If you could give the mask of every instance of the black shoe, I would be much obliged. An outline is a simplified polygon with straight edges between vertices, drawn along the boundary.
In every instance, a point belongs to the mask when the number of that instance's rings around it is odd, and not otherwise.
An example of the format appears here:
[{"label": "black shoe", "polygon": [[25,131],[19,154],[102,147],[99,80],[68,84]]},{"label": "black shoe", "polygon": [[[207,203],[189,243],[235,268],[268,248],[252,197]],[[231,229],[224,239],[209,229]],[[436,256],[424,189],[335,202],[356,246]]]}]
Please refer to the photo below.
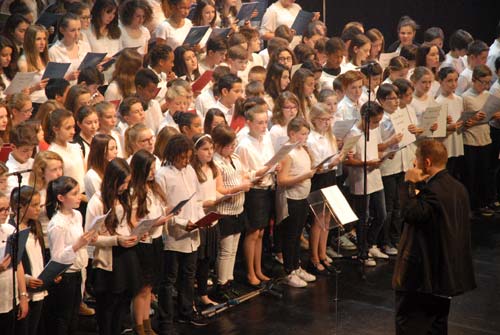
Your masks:
[{"label": "black shoe", "polygon": [[198,314],[193,312],[190,316],[186,317],[179,317],[178,322],[181,323],[186,324],[188,323],[195,326],[200,327],[207,326],[208,322],[206,318]]},{"label": "black shoe", "polygon": [[[328,275],[329,273],[326,267],[321,262],[317,264],[314,264],[311,260],[308,264],[307,268],[307,272],[308,272],[314,275]],[[324,269],[322,270],[318,269],[319,264],[323,265]]]},{"label": "black shoe", "polygon": [[326,262],[326,260],[320,260],[320,262],[325,268],[329,273],[341,273],[341,272],[340,268],[336,267],[333,263],[329,265]]}]

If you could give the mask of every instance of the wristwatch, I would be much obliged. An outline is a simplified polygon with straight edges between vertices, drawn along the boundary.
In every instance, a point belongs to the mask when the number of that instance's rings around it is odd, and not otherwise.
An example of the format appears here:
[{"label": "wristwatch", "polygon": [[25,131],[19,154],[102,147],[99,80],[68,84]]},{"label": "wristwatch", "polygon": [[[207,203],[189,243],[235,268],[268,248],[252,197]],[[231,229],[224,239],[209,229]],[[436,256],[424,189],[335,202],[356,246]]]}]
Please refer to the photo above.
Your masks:
[{"label": "wristwatch", "polygon": [[27,292],[22,292],[18,295],[21,297],[25,297],[28,298],[29,296]]}]

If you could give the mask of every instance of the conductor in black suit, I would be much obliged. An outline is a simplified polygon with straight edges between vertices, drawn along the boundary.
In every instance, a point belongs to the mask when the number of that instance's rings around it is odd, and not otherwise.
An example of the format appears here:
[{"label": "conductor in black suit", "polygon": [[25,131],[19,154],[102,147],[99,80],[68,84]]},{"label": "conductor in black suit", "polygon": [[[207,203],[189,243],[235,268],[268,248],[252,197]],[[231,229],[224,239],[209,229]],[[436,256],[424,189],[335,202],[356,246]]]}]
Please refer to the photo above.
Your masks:
[{"label": "conductor in black suit", "polygon": [[406,172],[405,179],[408,192],[403,197],[404,206],[403,211],[404,225],[399,245],[393,281],[393,287],[396,291],[396,335],[408,335],[447,334],[449,309],[452,297],[476,288],[471,253],[470,212],[468,195],[464,186],[450,175],[446,170],[447,152],[443,144],[434,140],[424,140],[419,144],[416,154],[416,167]]}]

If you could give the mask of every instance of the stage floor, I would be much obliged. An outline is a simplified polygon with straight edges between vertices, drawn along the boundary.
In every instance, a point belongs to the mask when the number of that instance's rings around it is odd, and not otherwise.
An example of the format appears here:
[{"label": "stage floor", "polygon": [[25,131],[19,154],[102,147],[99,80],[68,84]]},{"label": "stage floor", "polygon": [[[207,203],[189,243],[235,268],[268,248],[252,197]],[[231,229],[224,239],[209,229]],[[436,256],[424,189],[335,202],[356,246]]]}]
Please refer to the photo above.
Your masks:
[{"label": "stage floor", "polygon": [[[336,285],[334,276],[320,278],[305,289],[285,288],[283,298],[279,299],[266,294],[259,296],[213,318],[208,326],[201,328],[176,324],[179,334],[263,335],[308,334],[371,335],[394,334],[394,294],[391,288],[391,278],[394,265],[394,259],[387,261],[380,261],[378,267],[367,269],[364,274],[355,260],[342,260],[337,262],[343,271],[338,277],[338,301],[335,301]],[[500,262],[500,216],[491,219],[475,220],[473,227],[473,247],[474,263],[478,288],[462,296],[453,299],[449,321],[449,335],[477,335],[500,334]],[[93,318],[81,318],[81,334],[95,334],[92,329],[95,324]],[[266,268],[276,274],[281,271],[277,263],[266,262]],[[242,263],[237,268],[242,270]]]}]

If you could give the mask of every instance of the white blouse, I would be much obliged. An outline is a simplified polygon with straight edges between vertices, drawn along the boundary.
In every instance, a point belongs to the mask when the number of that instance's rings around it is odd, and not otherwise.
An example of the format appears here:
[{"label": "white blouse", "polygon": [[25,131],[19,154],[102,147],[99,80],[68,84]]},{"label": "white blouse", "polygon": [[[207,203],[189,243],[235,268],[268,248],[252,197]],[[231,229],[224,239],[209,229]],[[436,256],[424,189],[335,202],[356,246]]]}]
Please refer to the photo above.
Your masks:
[{"label": "white blouse", "polygon": [[[460,118],[464,110],[463,98],[454,94],[452,94],[447,97],[440,95],[436,98],[436,102],[441,105],[447,105],[447,110],[448,114],[452,119],[453,123],[457,122]],[[442,140],[448,152],[448,157],[454,157],[463,156],[464,154],[463,138],[462,134],[456,131],[448,132],[446,137]]]},{"label": "white blouse", "polygon": [[58,211],[51,219],[48,228],[48,233],[49,245],[52,259],[63,264],[72,264],[67,272],[76,272],[80,271],[87,266],[88,258],[87,248],[83,247],[75,252],[73,249],[73,244],[84,234],[83,229],[82,214],[76,210],[72,210],[70,215],[63,214]]},{"label": "white blouse", "polygon": [[157,39],[158,38],[165,40],[166,44],[174,50],[178,47],[182,45],[192,26],[193,26],[192,21],[186,18],[182,27],[176,28],[171,25],[168,19],[164,20],[156,29],[154,35]]},{"label": "white blouse", "polygon": [[[44,250],[42,250],[41,245],[38,241],[34,234],[30,232],[26,244],[25,250],[28,256],[31,269],[31,275],[25,274],[25,278],[36,278],[40,275],[44,268],[44,263],[43,254]],[[29,292],[29,299],[34,302],[44,300],[44,297],[48,295],[47,291],[35,292]],[[26,274],[26,268],[25,271]]]},{"label": "white blouse", "polygon": [[84,188],[85,164],[83,154],[80,145],[76,143],[67,143],[66,147],[63,147],[55,143],[51,143],[48,150],[59,154],[63,158],[64,168],[64,175],[69,176],[73,178],[77,181],[80,186],[80,190],[83,194]]},{"label": "white blouse", "polygon": [[96,192],[100,190],[102,182],[102,179],[97,172],[93,169],[89,169],[85,175],[84,178],[84,185],[85,193],[88,199],[90,199],[95,193]]},{"label": "white blouse", "polygon": [[[89,52],[91,52],[91,48],[89,44],[85,41],[81,40],[77,42],[78,46],[78,51],[77,58],[70,58],[67,47],[61,42],[63,41],[57,40],[49,49],[49,57],[50,61],[61,63],[72,63],[68,69],[67,73],[71,73],[77,70],[85,56]],[[76,81],[73,82],[76,84]]]},{"label": "white blouse", "polygon": [[[13,291],[12,274],[13,269],[11,265],[6,271],[0,272],[0,313],[6,313],[12,310]],[[16,230],[11,224],[6,223],[4,224],[0,224],[0,255],[4,255],[7,242],[7,238]],[[18,300],[17,291],[16,293],[16,300]],[[17,288],[17,281],[16,285]]]},{"label": "white blouse", "polygon": [[142,26],[139,27],[140,32],[140,36],[136,38],[132,37],[129,33],[128,28],[120,24],[121,34],[120,41],[122,48],[130,48],[139,47],[137,50],[143,57],[146,53],[148,41],[150,40],[151,36],[149,31],[146,27]]}]

